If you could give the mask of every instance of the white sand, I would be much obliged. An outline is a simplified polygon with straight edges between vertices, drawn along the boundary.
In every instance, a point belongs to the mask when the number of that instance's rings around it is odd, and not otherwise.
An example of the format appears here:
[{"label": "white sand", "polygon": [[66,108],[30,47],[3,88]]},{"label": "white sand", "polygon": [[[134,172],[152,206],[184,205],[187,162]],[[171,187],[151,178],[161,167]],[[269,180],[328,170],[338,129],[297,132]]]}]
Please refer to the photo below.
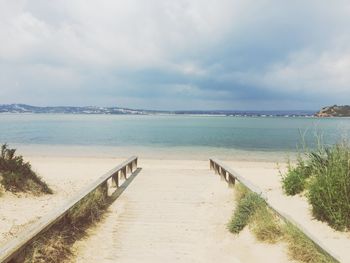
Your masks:
[{"label": "white sand", "polygon": [[90,230],[90,237],[76,244],[77,262],[148,262],[152,263],[163,262],[266,262],[266,258],[273,257],[275,262],[289,262],[282,245],[268,245],[256,242],[248,230],[237,237],[228,232],[226,225],[234,209],[233,191],[208,169],[208,161],[142,160],[140,164],[142,170],[121,196],[108,210],[107,216],[97,227]]},{"label": "white sand", "polygon": [[[209,161],[191,160],[139,159],[143,170],[135,179],[128,188],[110,208],[105,220],[95,228],[91,229],[91,235],[88,239],[77,244],[79,262],[103,260],[98,262],[112,262],[116,257],[124,260],[116,262],[139,262],[139,255],[148,256],[154,263],[158,259],[164,261],[166,255],[175,257],[178,262],[228,262],[264,262],[288,262],[284,245],[270,245],[258,243],[247,229],[237,237],[227,232],[226,225],[234,207],[232,191],[216,176],[208,170]],[[27,195],[15,196],[5,192],[0,198],[0,244],[7,241],[53,208],[61,204],[80,189],[125,159],[85,157],[57,157],[31,157],[26,159],[30,160],[34,168],[54,190],[56,194],[37,197]],[[279,176],[274,163],[260,162],[226,161],[226,163],[266,191],[269,199],[282,210],[308,229],[339,256],[343,262],[350,262],[350,234],[336,232],[325,224],[312,219],[309,207],[304,197],[286,197],[281,191]],[[124,261],[128,249],[135,255]],[[170,207],[166,211],[163,207]]]}]

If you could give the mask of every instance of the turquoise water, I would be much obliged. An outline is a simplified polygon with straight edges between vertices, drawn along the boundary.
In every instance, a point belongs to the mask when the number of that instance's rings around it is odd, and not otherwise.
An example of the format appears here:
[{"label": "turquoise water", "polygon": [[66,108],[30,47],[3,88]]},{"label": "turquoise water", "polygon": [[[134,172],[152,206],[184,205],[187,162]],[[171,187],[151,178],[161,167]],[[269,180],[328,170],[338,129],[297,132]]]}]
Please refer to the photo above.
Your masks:
[{"label": "turquoise water", "polygon": [[315,142],[315,133],[322,134],[326,143],[333,143],[350,134],[350,118],[317,119],[313,118],[256,117],[182,116],[147,116],[125,115],[68,115],[40,114],[0,114],[0,143],[7,142],[12,144],[29,145],[46,145],[111,146],[124,147],[128,146],[166,148],[179,147],[215,149],[230,149],[248,151],[293,151],[301,139],[300,133],[305,133],[305,138],[308,145],[313,146]]}]

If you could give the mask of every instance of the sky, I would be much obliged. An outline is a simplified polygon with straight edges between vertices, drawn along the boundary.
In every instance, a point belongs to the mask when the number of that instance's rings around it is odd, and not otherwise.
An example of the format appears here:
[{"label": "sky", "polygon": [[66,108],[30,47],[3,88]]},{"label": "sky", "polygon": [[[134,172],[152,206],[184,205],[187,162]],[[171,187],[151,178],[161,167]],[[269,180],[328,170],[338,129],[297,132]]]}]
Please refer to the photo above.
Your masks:
[{"label": "sky", "polygon": [[88,106],[115,106],[144,109],[173,110],[220,110],[316,110],[323,106],[337,104],[350,104],[350,1],[302,0],[287,1],[275,0],[140,0],[60,0],[56,1],[38,0],[0,0],[0,104],[23,103],[40,106]]}]

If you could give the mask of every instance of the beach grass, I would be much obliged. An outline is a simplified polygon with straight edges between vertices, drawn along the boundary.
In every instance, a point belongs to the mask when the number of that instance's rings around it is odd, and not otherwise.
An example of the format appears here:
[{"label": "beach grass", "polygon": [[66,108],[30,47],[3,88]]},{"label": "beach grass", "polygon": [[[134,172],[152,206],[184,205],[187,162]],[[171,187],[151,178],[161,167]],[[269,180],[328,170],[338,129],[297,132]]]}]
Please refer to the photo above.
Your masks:
[{"label": "beach grass", "polygon": [[350,145],[346,142],[342,142],[331,146],[320,145],[318,149],[313,151],[305,151],[303,159],[300,159],[294,167],[289,167],[287,173],[282,176],[282,185],[284,190],[287,195],[293,195],[304,191],[307,198],[312,207],[312,211],[315,218],[326,222],[332,227],[337,230],[346,230],[350,229]]},{"label": "beach grass", "polygon": [[237,234],[247,225],[258,208],[262,205],[263,201],[260,196],[248,190],[244,186],[240,185],[237,188],[237,193],[236,200],[238,200],[238,203],[234,213],[228,225],[228,228],[230,232]]},{"label": "beach grass", "polygon": [[301,262],[310,263],[333,263],[337,262],[325,254],[321,252],[321,250],[296,227],[288,222],[283,225],[284,239],[287,244],[288,248],[288,252],[291,259]]},{"label": "beach grass", "polygon": [[1,146],[0,161],[0,182],[2,186],[6,191],[17,192],[30,192],[37,195],[42,194],[52,194],[53,192],[51,188],[33,171],[29,162],[25,162],[22,155],[16,155],[16,149],[8,148],[8,144],[4,144]]},{"label": "beach grass", "polygon": [[287,172],[288,173],[284,174],[281,173],[282,183],[282,187],[284,191],[287,195],[295,195],[300,193],[304,191],[307,183],[307,181],[310,176],[310,170],[309,166],[307,166],[301,156],[299,155],[297,159],[297,164],[296,166],[292,166],[290,162],[291,161],[288,161],[287,168]]},{"label": "beach grass", "polygon": [[253,216],[250,226],[252,232],[258,240],[264,242],[273,244],[279,241],[283,238],[285,234],[281,225],[281,221],[267,206],[264,201],[258,208]]},{"label": "beach grass", "polygon": [[86,236],[88,228],[97,223],[101,218],[108,204],[106,187],[101,186],[91,193],[79,202],[66,216],[50,229],[29,245],[25,250],[20,257],[22,257],[21,261],[26,262],[24,263],[35,262],[42,263],[71,262],[75,254],[73,247],[74,242]]},{"label": "beach grass", "polygon": [[293,260],[306,263],[330,263],[337,262],[324,253],[306,236],[295,226],[290,223],[284,221],[273,211],[269,208],[265,200],[255,193],[252,192],[247,188],[241,184],[237,184],[235,190],[235,198],[237,202],[237,205],[231,220],[228,225],[230,232],[237,234],[244,229],[245,226],[248,226],[258,241],[273,244],[279,242],[284,242],[287,244],[289,257]]}]

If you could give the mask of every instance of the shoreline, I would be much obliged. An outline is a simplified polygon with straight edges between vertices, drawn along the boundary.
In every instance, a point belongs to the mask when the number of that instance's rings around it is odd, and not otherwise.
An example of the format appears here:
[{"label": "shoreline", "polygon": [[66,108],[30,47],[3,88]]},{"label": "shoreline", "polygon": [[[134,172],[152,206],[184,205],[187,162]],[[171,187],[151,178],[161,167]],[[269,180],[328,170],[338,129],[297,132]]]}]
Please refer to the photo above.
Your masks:
[{"label": "shoreline", "polygon": [[140,159],[193,160],[203,161],[213,157],[228,161],[259,162],[285,163],[288,159],[293,160],[296,158],[297,152],[280,151],[242,150],[224,148],[196,146],[195,147],[181,146],[174,146],[170,147],[160,146],[121,146],[85,145],[66,145],[60,144],[56,145],[38,144],[25,144],[9,143],[9,147],[17,149],[17,153],[27,157],[64,157],[77,158],[81,157],[88,158],[96,158],[100,159],[107,158],[127,158],[134,155],[138,156]]}]

